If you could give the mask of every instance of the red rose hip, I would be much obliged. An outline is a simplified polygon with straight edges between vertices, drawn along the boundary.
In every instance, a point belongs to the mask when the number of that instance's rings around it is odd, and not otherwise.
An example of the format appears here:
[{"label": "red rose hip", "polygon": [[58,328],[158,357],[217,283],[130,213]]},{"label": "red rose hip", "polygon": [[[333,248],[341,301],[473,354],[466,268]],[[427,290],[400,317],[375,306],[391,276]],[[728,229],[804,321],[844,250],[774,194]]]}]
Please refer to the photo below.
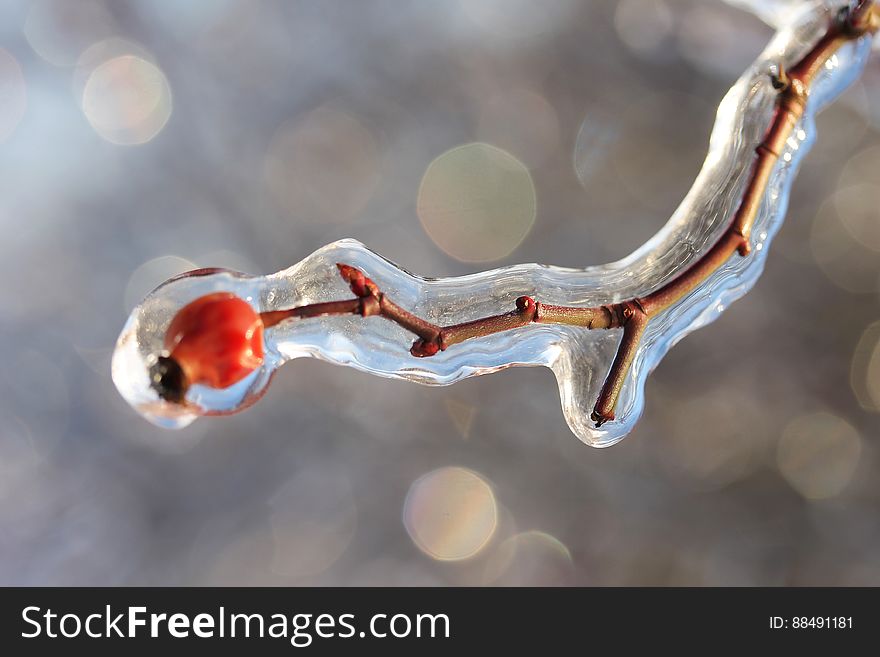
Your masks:
[{"label": "red rose hip", "polygon": [[227,292],[218,292],[198,298],[182,308],[173,319],[165,335],[164,345],[167,355],[160,356],[150,370],[151,384],[162,399],[176,403],[182,402],[190,385],[199,384],[214,388],[226,388],[245,378],[263,363],[263,323],[260,316],[244,299]]}]

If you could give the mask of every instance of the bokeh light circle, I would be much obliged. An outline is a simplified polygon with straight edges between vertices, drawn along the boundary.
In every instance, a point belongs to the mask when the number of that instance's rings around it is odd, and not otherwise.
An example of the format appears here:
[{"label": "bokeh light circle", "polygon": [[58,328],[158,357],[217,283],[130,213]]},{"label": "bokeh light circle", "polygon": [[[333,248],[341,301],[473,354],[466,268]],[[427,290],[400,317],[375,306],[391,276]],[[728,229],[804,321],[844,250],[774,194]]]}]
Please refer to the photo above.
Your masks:
[{"label": "bokeh light circle", "polygon": [[880,251],[880,186],[874,184],[862,183],[839,190],[833,197],[835,208],[842,225],[858,243],[874,251]]},{"label": "bokeh light circle", "polygon": [[752,61],[756,53],[764,47],[767,35],[763,28],[756,29],[756,20],[744,12],[738,11],[721,2],[700,2],[690,6],[676,18],[677,50],[682,57],[699,72],[723,78],[737,75]]},{"label": "bokeh light circle", "polygon": [[582,186],[587,187],[594,176],[608,160],[609,151],[620,138],[621,134],[620,118],[600,107],[594,106],[587,109],[578,131],[573,152],[573,163],[576,175]]},{"label": "bokeh light circle", "polygon": [[437,246],[452,257],[465,262],[487,262],[506,257],[516,249],[532,228],[536,214],[536,192],[529,169],[505,150],[480,142],[476,142],[454,148],[437,157],[427,168],[418,191],[417,212],[424,229]]},{"label": "bokeh light circle", "polygon": [[817,412],[797,417],[786,426],[779,443],[777,453],[777,464],[782,475],[797,492],[809,499],[824,499],[838,494],[849,482],[856,468],[861,452],[861,439],[856,429],[843,419],[826,412]]},{"label": "bokeh light circle", "polygon": [[719,489],[746,478],[759,467],[762,448],[761,433],[741,422],[742,409],[751,406],[748,396],[719,387],[684,403],[674,419],[673,429],[658,436],[659,461],[671,480],[678,484],[702,490]]},{"label": "bokeh light circle", "polygon": [[26,87],[22,71],[16,59],[6,50],[0,47],[0,143],[6,140],[13,132],[23,117],[26,109]]},{"label": "bokeh light circle", "polygon": [[[618,118],[619,136],[611,145],[608,158],[627,191],[647,207],[668,214],[675,210],[687,189],[681,179],[682,168],[697,170],[705,155],[704,145],[693,142],[687,137],[695,132],[703,133],[709,131],[713,109],[703,98],[693,94],[669,90],[661,92],[641,94],[638,103],[630,103],[626,109],[622,109]],[[658,129],[657,117],[664,117],[662,129]],[[674,166],[669,163],[673,153],[677,162]],[[640,243],[651,234],[641,235]],[[651,224],[650,231],[656,230],[656,225]]]},{"label": "bokeh light circle", "polygon": [[74,3],[67,0],[34,0],[29,6],[22,33],[34,52],[46,61],[57,66],[72,66],[81,52],[87,48],[89,44],[118,32],[119,28],[107,3],[100,0],[78,0]]},{"label": "bokeh light circle", "polygon": [[104,139],[118,145],[136,145],[148,142],[160,132],[169,119],[172,108],[171,90],[166,77],[156,65],[136,55],[121,55],[99,64],[90,74],[83,90],[82,109],[92,127]]},{"label": "bokeh light circle", "polygon": [[[873,211],[869,208],[858,210],[861,199],[845,197],[854,193],[859,193],[858,188],[844,188],[836,191],[823,202],[816,214],[810,229],[810,250],[815,262],[829,280],[839,287],[851,293],[862,294],[875,291],[877,284],[877,253],[854,235],[858,234],[863,238],[868,238],[872,232],[864,225]],[[846,220],[841,216],[840,208],[850,216]]]},{"label": "bokeh light circle", "polygon": [[866,379],[866,385],[869,397],[872,402],[872,407],[874,411],[880,409],[880,340],[874,346],[867,364]]},{"label": "bokeh light circle", "polygon": [[484,577],[484,583],[488,584],[508,586],[558,586],[570,584],[573,570],[572,558],[569,550],[559,539],[543,531],[532,530],[516,534],[503,541],[487,562]]},{"label": "bokeh light circle", "polygon": [[117,57],[128,56],[134,56],[151,62],[153,58],[148,50],[138,43],[134,41],[115,36],[95,42],[79,54],[72,72],[71,87],[76,97],[81,99],[87,83],[93,72],[98,66]]},{"label": "bokeh light circle", "polygon": [[273,539],[272,571],[289,577],[309,577],[322,573],[335,563],[349,547],[357,526],[357,508],[351,483],[347,475],[332,466],[323,467],[316,465],[312,469],[298,473],[281,487],[270,500],[270,521]]},{"label": "bokeh light circle", "polygon": [[123,296],[124,310],[128,312],[144,299],[148,294],[161,284],[174,276],[199,268],[196,263],[187,259],[172,255],[164,255],[144,262],[133,271],[126,286]]},{"label": "bokeh light circle", "polygon": [[621,0],[617,6],[614,17],[614,25],[619,36],[625,45],[634,52],[641,54],[648,54],[657,50],[670,35],[674,26],[674,17],[672,12],[663,0]]},{"label": "bokeh light circle", "polygon": [[492,489],[485,479],[471,470],[460,467],[444,467],[425,474],[413,483],[406,497],[403,513],[403,523],[412,540],[424,553],[437,560],[452,561],[467,559],[479,553],[489,542],[495,532],[498,521],[497,503]]},{"label": "bokeh light circle", "polygon": [[18,478],[31,472],[39,459],[33,443],[33,438],[27,425],[19,418],[0,409],[0,421],[2,421],[3,430],[0,434],[0,489],[3,493],[12,492],[14,484]]},{"label": "bokeh light circle", "polygon": [[862,409],[873,412],[880,412],[880,321],[875,321],[866,327],[861,336],[854,351],[850,368],[850,385],[857,400]]},{"label": "bokeh light circle", "polygon": [[373,196],[379,183],[382,161],[380,145],[364,122],[352,114],[332,107],[322,106],[301,117],[294,118],[282,124],[273,137],[265,159],[265,177],[269,191],[280,208],[299,222],[340,224],[351,221],[362,211]]},{"label": "bokeh light circle", "polygon": [[552,104],[542,95],[528,88],[514,88],[490,95],[482,105],[477,131],[483,141],[494,144],[512,153],[533,169],[542,165],[557,151],[560,140],[560,128],[558,115]]},{"label": "bokeh light circle", "polygon": [[576,0],[546,0],[542,3],[531,0],[459,0],[461,7],[466,15],[481,29],[488,35],[493,35],[514,41],[546,36],[564,28],[571,20],[578,6]]}]

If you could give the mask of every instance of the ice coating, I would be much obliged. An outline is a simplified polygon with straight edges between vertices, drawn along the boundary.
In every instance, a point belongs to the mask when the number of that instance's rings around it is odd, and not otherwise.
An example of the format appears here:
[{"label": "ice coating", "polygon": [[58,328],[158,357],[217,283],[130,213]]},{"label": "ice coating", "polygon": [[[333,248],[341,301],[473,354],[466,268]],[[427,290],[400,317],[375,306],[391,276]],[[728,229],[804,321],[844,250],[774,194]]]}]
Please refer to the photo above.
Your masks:
[{"label": "ice coating", "polygon": [[341,316],[288,321],[266,330],[266,358],[263,366],[239,384],[222,390],[192,386],[186,409],[160,400],[148,383],[147,367],[161,350],[165,330],[177,311],[189,301],[214,291],[230,291],[247,300],[260,312],[352,297],[334,265],[341,262],[361,269],[397,304],[434,324],[447,325],[511,310],[517,297],[527,294],[546,304],[594,306],[645,295],[667,282],[706,251],[726,228],[739,203],[755,152],[772,118],[776,97],[769,74],[780,63],[791,66],[822,36],[842,2],[811,3],[781,31],[722,100],[712,132],[708,156],[690,192],[665,226],[648,242],[624,260],[579,270],[527,263],[456,278],[427,280],[406,272],[354,240],[342,240],[323,247],[299,263],[274,275],[255,277],[215,270],[201,270],[164,283],[133,310],[118,340],[112,363],[113,379],[124,398],[143,415],[162,427],[179,428],[201,415],[229,414],[250,405],[262,395],[275,369],[290,359],[309,356],[382,376],[438,386],[513,366],[545,366],[552,369],[558,382],[564,415],[573,432],[587,444],[601,448],[620,441],[632,428],[643,410],[645,379],[673,344],[690,332],[710,322],[753,285],[761,273],[768,245],[784,217],[791,183],[801,158],[814,142],[814,114],[841,93],[861,72],[870,50],[870,36],[843,45],[812,85],[807,109],[775,167],[753,227],[751,254],[733,257],[692,292],[649,322],[617,403],[616,419],[597,428],[589,416],[615,353],[621,332],[540,323],[467,341],[428,358],[415,358],[408,352],[414,336],[398,326],[379,317]]}]

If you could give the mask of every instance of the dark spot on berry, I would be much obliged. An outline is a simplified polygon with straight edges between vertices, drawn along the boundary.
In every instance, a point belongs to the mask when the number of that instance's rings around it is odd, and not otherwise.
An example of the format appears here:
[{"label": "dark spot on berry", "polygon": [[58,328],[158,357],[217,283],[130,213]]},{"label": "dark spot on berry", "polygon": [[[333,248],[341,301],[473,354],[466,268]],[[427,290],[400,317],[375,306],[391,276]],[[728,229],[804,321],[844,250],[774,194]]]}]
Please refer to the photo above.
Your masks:
[{"label": "dark spot on berry", "polygon": [[170,403],[183,403],[188,385],[183,370],[175,359],[165,356],[160,356],[150,368],[149,372],[151,385],[160,397]]}]

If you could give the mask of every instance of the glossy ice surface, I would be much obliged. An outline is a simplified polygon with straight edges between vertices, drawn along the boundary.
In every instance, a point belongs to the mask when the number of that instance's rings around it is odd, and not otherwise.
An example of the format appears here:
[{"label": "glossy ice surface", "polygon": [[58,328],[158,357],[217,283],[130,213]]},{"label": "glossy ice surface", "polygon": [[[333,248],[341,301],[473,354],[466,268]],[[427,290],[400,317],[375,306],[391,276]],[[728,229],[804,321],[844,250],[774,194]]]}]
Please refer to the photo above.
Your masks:
[{"label": "glossy ice surface", "polygon": [[621,332],[548,325],[532,325],[459,344],[430,358],[416,359],[408,353],[414,336],[382,318],[334,317],[285,322],[266,331],[266,357],[262,368],[227,390],[193,386],[186,409],[160,400],[148,384],[147,367],[161,350],[165,331],[178,309],[194,299],[217,290],[233,292],[263,311],[352,297],[334,266],[340,261],[362,269],[395,303],[436,324],[451,324],[510,310],[518,296],[529,295],[544,303],[591,306],[642,296],[668,281],[708,249],[728,223],[739,202],[754,153],[772,117],[776,95],[768,75],[780,61],[787,65],[796,62],[823,34],[841,2],[805,3],[727,94],[719,107],[707,157],[694,185],[668,223],[647,243],[622,261],[581,269],[525,264],[454,278],[427,280],[404,271],[354,240],[342,240],[323,247],[296,265],[272,275],[257,278],[226,271],[198,272],[173,279],[159,287],[134,309],[119,338],[112,362],[113,378],[122,396],[146,418],[165,428],[183,428],[199,415],[227,414],[242,409],[260,397],[275,370],[287,361],[306,355],[382,376],[438,386],[513,366],[545,366],[552,369],[558,382],[563,411],[570,428],[583,442],[598,447],[614,444],[628,433],[642,412],[646,377],[673,345],[688,333],[708,323],[752,287],[762,271],[767,249],[785,214],[790,187],[799,162],[815,139],[814,115],[859,76],[871,48],[867,37],[843,47],[813,84],[806,114],[777,164],[754,226],[751,255],[733,258],[702,285],[649,324],[618,401],[615,420],[596,429],[589,416],[615,352]]}]

